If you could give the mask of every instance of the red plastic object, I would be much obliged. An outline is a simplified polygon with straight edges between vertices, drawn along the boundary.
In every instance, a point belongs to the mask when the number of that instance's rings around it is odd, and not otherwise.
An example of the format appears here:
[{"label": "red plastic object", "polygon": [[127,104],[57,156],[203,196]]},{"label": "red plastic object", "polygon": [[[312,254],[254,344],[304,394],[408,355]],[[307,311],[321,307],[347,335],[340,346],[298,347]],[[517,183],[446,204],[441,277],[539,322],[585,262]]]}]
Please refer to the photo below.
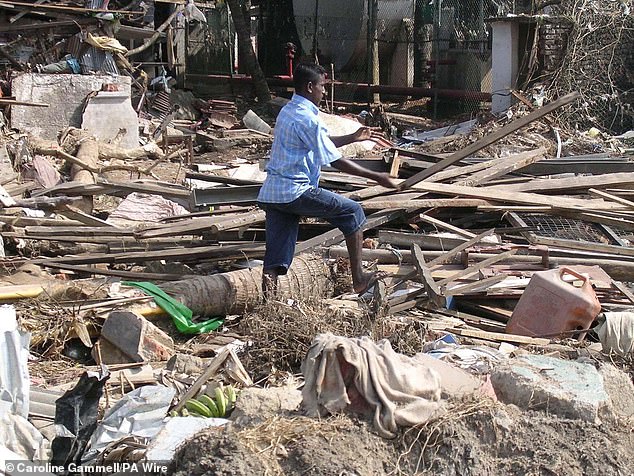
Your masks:
[{"label": "red plastic object", "polygon": [[[506,327],[506,333],[535,337],[553,337],[567,331],[588,329],[601,310],[601,306],[592,287],[588,277],[580,274],[569,268],[564,267],[555,269],[534,273],[529,283],[517,304]],[[580,287],[563,279],[568,274],[583,282]]]}]

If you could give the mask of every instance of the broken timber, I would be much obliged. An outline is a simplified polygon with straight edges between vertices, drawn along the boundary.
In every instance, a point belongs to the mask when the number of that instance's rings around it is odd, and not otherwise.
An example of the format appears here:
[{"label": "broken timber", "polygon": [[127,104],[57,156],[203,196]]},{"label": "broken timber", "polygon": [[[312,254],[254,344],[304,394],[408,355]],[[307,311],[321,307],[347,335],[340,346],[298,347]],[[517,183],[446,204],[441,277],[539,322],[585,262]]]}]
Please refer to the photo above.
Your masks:
[{"label": "broken timber", "polygon": [[[536,120],[565,105],[570,103],[579,97],[579,93],[573,92],[541,108],[515,120],[468,146],[450,155],[450,156],[407,179],[399,185],[398,190],[402,191],[445,169],[449,166],[490,145]],[[391,190],[381,186],[376,186],[365,189],[353,195],[355,199],[359,199],[368,198],[389,192]]]}]

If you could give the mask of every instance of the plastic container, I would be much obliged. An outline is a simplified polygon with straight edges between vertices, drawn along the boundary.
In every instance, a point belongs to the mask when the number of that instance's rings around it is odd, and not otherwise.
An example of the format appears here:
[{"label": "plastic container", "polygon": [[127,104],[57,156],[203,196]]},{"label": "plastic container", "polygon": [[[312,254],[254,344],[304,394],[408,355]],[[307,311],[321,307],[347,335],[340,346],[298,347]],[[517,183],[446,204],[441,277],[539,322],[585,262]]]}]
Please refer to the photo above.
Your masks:
[{"label": "plastic container", "polygon": [[[592,287],[588,277],[582,275],[569,268],[564,267],[555,269],[534,273],[529,283],[517,304],[506,327],[506,333],[535,337],[553,337],[567,331],[588,329],[601,310],[601,306]],[[568,275],[576,278],[582,282],[581,287],[563,279]]]}]

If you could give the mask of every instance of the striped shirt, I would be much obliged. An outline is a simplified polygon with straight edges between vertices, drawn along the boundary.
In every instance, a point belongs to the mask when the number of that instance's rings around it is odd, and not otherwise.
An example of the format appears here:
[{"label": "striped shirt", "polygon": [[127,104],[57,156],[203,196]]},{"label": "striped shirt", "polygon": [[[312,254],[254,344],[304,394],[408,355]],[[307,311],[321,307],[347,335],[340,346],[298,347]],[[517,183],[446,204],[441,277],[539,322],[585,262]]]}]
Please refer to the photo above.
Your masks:
[{"label": "striped shirt", "polygon": [[258,201],[268,203],[289,203],[295,200],[310,188],[318,186],[321,166],[329,164],[341,158],[341,154],[329,138],[325,127],[318,118],[318,108],[309,100],[295,93],[290,102],[280,110],[276,123],[270,161],[266,168],[267,176],[259,193]]}]

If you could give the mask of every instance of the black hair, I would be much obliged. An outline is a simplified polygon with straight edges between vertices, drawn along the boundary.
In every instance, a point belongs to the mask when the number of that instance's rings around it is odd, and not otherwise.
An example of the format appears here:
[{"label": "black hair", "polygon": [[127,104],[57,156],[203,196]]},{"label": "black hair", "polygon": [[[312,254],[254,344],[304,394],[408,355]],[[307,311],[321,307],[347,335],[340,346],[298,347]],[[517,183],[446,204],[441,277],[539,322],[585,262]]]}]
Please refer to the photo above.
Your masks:
[{"label": "black hair", "polygon": [[321,76],[326,74],[326,70],[320,65],[313,63],[301,63],[296,66],[293,76],[294,87],[297,92],[305,89],[309,82],[317,83]]}]

